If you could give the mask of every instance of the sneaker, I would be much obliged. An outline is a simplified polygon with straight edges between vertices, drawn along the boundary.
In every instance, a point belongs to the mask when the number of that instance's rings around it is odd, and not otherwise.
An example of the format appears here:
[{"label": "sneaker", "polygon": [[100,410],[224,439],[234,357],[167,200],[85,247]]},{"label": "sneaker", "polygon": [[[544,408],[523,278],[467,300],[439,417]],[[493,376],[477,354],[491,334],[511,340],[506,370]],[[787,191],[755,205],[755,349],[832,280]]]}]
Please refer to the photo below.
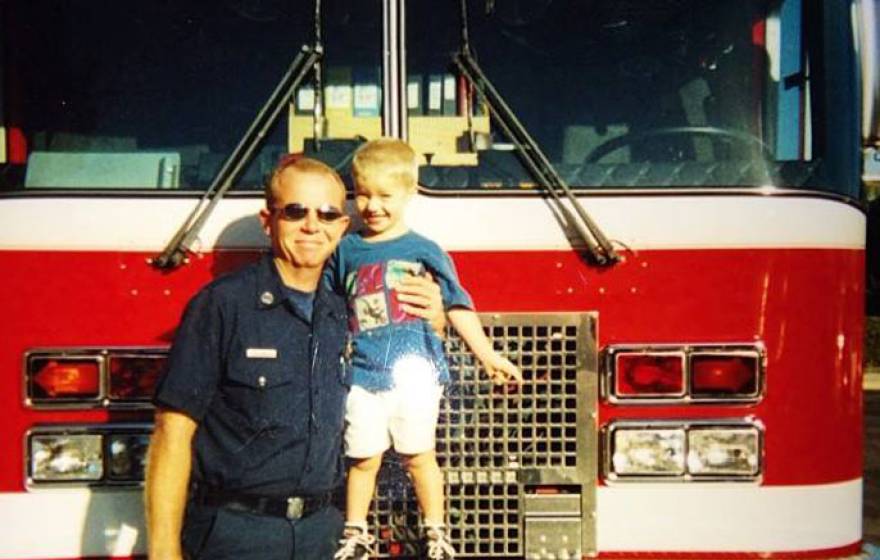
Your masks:
[{"label": "sneaker", "polygon": [[455,558],[455,551],[450,542],[447,530],[442,527],[428,527],[425,531],[426,558],[430,560],[451,560]]},{"label": "sneaker", "polygon": [[372,546],[375,542],[375,537],[363,528],[356,526],[348,526],[343,530],[343,535],[339,542],[339,547],[332,560],[368,560],[372,552]]}]

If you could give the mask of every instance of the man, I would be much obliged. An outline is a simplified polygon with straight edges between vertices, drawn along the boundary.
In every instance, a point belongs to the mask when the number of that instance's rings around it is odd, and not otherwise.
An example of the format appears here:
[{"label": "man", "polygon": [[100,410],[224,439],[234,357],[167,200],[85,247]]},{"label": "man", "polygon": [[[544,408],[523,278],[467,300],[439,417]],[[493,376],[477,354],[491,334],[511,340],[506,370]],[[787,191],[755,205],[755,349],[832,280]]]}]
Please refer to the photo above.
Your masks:
[{"label": "man", "polygon": [[[283,161],[275,171],[266,191],[266,207],[259,216],[273,251],[257,263],[209,284],[189,302],[169,356],[169,369],[156,391],[156,422],[149,455],[146,496],[150,559],[210,558],[263,559],[323,559],[333,557],[343,518],[331,500],[343,477],[341,445],[345,396],[342,366],[346,342],[345,302],[338,296],[318,288],[323,266],[346,230],[350,219],[344,214],[345,188],[335,171],[314,160]],[[402,295],[409,312],[443,324],[439,288],[430,281],[412,277]]]}]

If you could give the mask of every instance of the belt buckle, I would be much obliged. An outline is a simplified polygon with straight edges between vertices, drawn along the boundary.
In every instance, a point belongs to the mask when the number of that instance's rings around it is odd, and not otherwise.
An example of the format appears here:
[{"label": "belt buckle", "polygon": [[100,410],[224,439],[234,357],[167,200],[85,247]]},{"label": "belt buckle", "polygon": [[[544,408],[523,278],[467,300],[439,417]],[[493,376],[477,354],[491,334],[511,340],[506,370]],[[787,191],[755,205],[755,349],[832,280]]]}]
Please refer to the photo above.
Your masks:
[{"label": "belt buckle", "polygon": [[287,506],[286,515],[287,519],[292,520],[298,519],[303,516],[304,508],[304,500],[300,497],[289,497],[287,500]]}]

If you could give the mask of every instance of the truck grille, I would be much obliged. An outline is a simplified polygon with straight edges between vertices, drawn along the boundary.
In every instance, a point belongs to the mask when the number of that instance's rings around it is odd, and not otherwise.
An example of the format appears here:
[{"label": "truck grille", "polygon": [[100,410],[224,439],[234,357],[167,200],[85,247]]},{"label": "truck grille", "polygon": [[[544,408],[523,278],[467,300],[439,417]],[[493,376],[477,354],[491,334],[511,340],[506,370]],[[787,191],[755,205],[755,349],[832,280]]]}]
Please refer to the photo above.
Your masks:
[{"label": "truck grille", "polygon": [[[503,557],[524,555],[524,497],[533,487],[562,485],[581,494],[583,507],[594,509],[596,460],[596,369],[595,318],[587,314],[482,314],[481,319],[495,347],[523,370],[524,383],[512,389],[492,385],[456,334],[450,331],[446,344],[452,379],[441,406],[436,445],[438,461],[444,472],[447,520],[458,557]],[[380,557],[416,556],[419,551],[419,511],[409,479],[397,455],[386,453],[369,522],[375,529]],[[585,551],[594,547],[595,531],[586,531],[579,546]]]}]

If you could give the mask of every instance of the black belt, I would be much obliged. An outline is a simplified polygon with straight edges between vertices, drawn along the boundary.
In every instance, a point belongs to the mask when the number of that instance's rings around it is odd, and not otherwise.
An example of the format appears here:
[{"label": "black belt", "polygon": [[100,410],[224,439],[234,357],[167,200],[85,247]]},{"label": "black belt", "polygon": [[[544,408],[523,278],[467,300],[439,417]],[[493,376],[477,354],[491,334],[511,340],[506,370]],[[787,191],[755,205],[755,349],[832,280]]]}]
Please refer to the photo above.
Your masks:
[{"label": "black belt", "polygon": [[281,497],[267,496],[222,490],[200,489],[194,493],[194,500],[197,504],[210,507],[223,508],[256,514],[286,518],[291,520],[303,518],[333,503],[334,494],[330,492],[316,496],[295,496]]}]

